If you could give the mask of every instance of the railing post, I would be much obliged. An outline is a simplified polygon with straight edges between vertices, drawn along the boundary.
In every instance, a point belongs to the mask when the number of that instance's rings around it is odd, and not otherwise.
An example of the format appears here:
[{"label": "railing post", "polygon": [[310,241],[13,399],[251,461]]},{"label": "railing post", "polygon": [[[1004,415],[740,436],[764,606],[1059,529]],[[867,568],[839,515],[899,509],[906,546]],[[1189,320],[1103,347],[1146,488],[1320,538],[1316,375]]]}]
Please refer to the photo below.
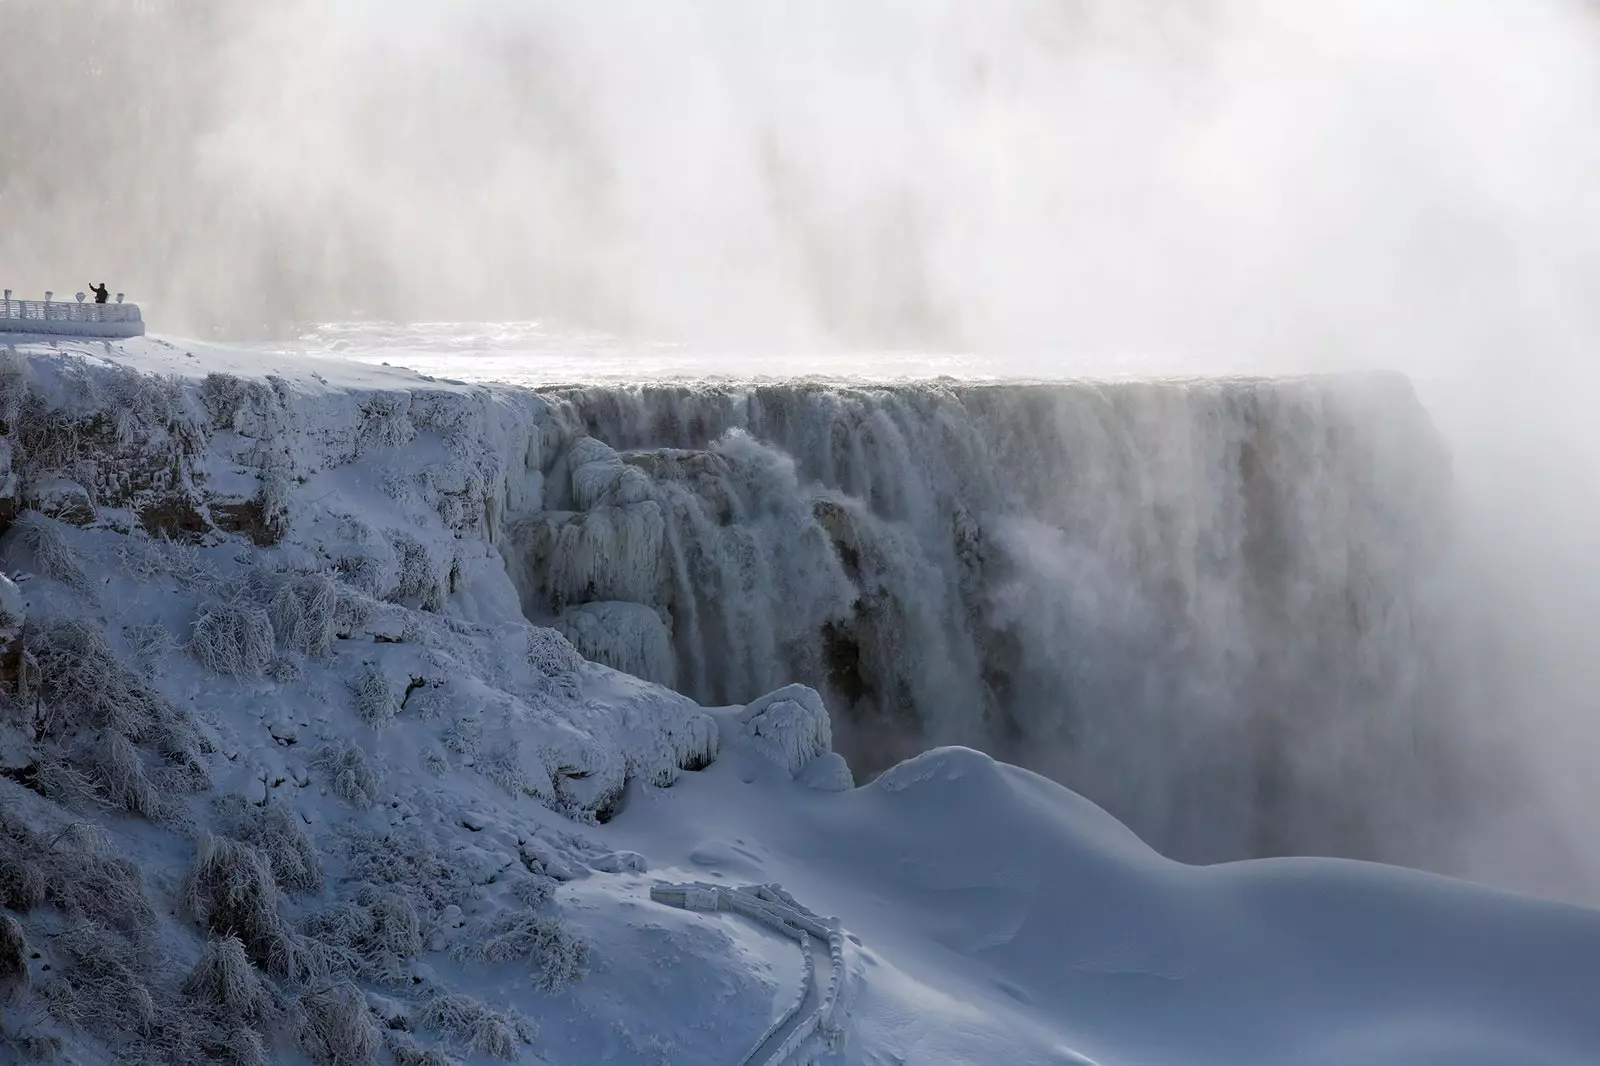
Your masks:
[{"label": "railing post", "polygon": [[12,290],[8,289],[4,289],[3,306],[3,314],[0,314],[0,318],[10,319],[11,315],[11,311],[10,307]]}]

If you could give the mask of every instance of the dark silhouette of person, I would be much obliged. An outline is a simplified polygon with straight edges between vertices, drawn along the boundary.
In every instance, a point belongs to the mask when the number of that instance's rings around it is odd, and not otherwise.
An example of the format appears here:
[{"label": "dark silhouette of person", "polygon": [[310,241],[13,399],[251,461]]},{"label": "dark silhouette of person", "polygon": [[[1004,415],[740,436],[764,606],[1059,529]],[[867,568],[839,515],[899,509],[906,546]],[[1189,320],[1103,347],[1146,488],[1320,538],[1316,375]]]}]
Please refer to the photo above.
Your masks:
[{"label": "dark silhouette of person", "polygon": [[90,291],[94,293],[95,297],[94,303],[103,304],[107,303],[110,295],[108,290],[102,281],[99,285],[90,287]]}]

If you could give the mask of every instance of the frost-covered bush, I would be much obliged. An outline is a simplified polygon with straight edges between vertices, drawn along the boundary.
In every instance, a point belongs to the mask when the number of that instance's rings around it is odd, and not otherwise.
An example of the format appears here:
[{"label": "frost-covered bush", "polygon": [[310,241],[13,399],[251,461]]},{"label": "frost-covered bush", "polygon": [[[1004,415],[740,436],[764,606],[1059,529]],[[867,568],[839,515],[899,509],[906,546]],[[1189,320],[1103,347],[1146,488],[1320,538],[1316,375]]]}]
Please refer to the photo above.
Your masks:
[{"label": "frost-covered bush", "polygon": [[436,611],[442,608],[441,577],[426,547],[409,533],[397,531],[390,534],[389,539],[398,564],[396,583],[388,598],[397,601],[420,600],[423,610]]},{"label": "frost-covered bush", "polygon": [[324,658],[331,654],[336,637],[340,594],[338,581],[326,573],[313,573],[294,576],[284,581],[273,591],[270,607],[270,618],[276,634],[289,649],[314,659]]},{"label": "frost-covered bush", "polygon": [[61,989],[51,999],[57,1018],[66,1024],[149,1037],[158,1020],[156,1001],[148,984],[149,972],[148,962],[132,941],[95,921],[78,921],[50,940],[53,951],[61,965],[61,979],[68,985],[65,995]]},{"label": "frost-covered bush", "polygon": [[61,524],[35,511],[30,510],[21,515],[12,526],[20,540],[31,552],[36,570],[44,577],[61,583],[80,595],[89,596],[92,592],[92,586],[80,557],[68,541]]},{"label": "frost-covered bush", "polygon": [[394,591],[397,578],[397,564],[391,555],[386,557],[367,552],[342,556],[335,562],[335,569],[340,577],[353,588],[363,594],[374,599],[384,599]]},{"label": "frost-covered bush", "polygon": [[345,879],[350,882],[393,891],[411,901],[415,908],[430,918],[449,906],[464,904],[474,892],[473,883],[458,863],[445,857],[427,836],[413,831],[384,834],[358,831],[349,834]]},{"label": "frost-covered bush", "polygon": [[520,1056],[520,1044],[532,1044],[538,1034],[532,1024],[515,1012],[500,1013],[492,1010],[481,1002],[468,996],[456,994],[443,994],[435,997],[425,1004],[418,1018],[418,1024],[454,1040],[472,1053],[490,1055],[508,1061],[516,1061]]},{"label": "frost-covered bush", "polygon": [[153,667],[178,649],[178,641],[165,626],[158,623],[124,626],[123,635],[142,666]]},{"label": "frost-covered bush", "polygon": [[300,1043],[308,1058],[319,1066],[368,1066],[376,1063],[382,1040],[361,993],[353,984],[343,982],[302,994],[299,1003],[303,1017]]},{"label": "frost-covered bush", "polygon": [[226,1021],[247,1027],[258,1027],[275,1013],[273,996],[249,959],[244,944],[237,936],[226,934],[208,940],[198,960],[181,987],[184,994],[199,1002]]},{"label": "frost-covered bush", "polygon": [[236,375],[214,372],[208,374],[201,382],[199,388],[200,397],[211,417],[213,429],[234,429],[235,416],[247,403],[250,396],[250,386]]},{"label": "frost-covered bush", "polygon": [[221,798],[217,803],[217,827],[222,834],[257,850],[267,861],[278,886],[290,893],[317,893],[324,888],[324,879],[319,856],[301,818],[280,802],[258,807],[237,794]]},{"label": "frost-covered bush", "polygon": [[243,601],[216,601],[206,606],[195,620],[189,649],[198,662],[212,673],[245,678],[261,676],[276,657],[276,640],[271,619],[265,609]]},{"label": "frost-covered bush", "polygon": [[136,742],[155,741],[168,750],[186,751],[201,745],[187,716],[155,691],[140,674],[120,661],[112,651],[102,631],[79,618],[51,620],[29,632],[26,648],[35,665],[42,708],[35,730],[42,736],[66,738],[92,730],[113,730]]},{"label": "frost-covered bush", "polygon": [[110,805],[155,821],[161,821],[177,813],[149,777],[141,752],[123,735],[112,730],[106,730],[92,747],[85,763],[85,770],[97,792]]},{"label": "frost-covered bush", "polygon": [[334,793],[362,810],[368,809],[376,802],[381,784],[381,777],[368,761],[365,751],[356,745],[339,742],[322,745],[312,757],[311,766],[325,776],[331,789]]},{"label": "frost-covered bush", "polygon": [[411,396],[409,392],[371,394],[361,404],[362,417],[359,431],[362,450],[385,447],[402,447],[416,435],[409,414]]},{"label": "frost-covered bush", "polygon": [[186,588],[208,588],[219,579],[215,567],[203,556],[196,545],[171,539],[162,534],[154,536],[129,536],[119,542],[115,551],[124,568],[130,576],[145,581],[164,576],[171,576]]},{"label": "frost-covered bush", "polygon": [[326,959],[319,949],[294,933],[279,912],[283,899],[266,859],[246,844],[206,834],[180,891],[184,909],[207,932],[238,937],[255,963],[274,976],[290,981],[304,981],[326,971]]},{"label": "frost-covered bush", "polygon": [[531,875],[514,881],[511,887],[511,894],[525,907],[531,909],[541,908],[551,900],[556,883],[554,879],[543,875]]},{"label": "frost-covered bush", "polygon": [[113,853],[108,838],[102,829],[87,822],[74,822],[46,837],[23,823],[14,805],[0,804],[0,904],[20,914],[48,904],[73,917],[94,917],[97,921],[126,933],[142,933],[154,925],[155,914],[145,895],[138,867]]},{"label": "frost-covered bush", "polygon": [[334,949],[335,960],[345,970],[365,979],[388,985],[409,986],[412,977],[403,964],[423,951],[420,923],[413,905],[400,894],[368,886],[361,891],[356,902],[343,901],[307,919],[303,927],[305,934]]},{"label": "frost-covered bush", "polygon": [[28,948],[22,926],[10,916],[0,915],[0,1006],[14,1003],[27,993],[31,983],[28,965]]},{"label": "frost-covered bush", "polygon": [[387,1029],[382,1032],[384,1041],[397,1066],[459,1066],[459,1061],[449,1055],[439,1046],[425,1047],[406,1031],[394,1029]]},{"label": "frost-covered bush", "polygon": [[358,718],[375,729],[389,725],[397,715],[400,709],[392,688],[380,669],[371,662],[364,664],[359,676],[350,683]]},{"label": "frost-covered bush", "polygon": [[566,636],[558,630],[546,627],[532,627],[528,634],[527,651],[529,664],[536,673],[546,678],[554,678],[575,673],[584,665],[585,660]]},{"label": "frost-covered bush", "polygon": [[477,949],[463,951],[467,956],[475,955],[488,963],[530,962],[533,966],[533,984],[546,992],[560,991],[585,975],[590,948],[588,940],[575,932],[557,916],[540,914],[530,910],[496,915],[482,924],[478,932],[486,938]]}]

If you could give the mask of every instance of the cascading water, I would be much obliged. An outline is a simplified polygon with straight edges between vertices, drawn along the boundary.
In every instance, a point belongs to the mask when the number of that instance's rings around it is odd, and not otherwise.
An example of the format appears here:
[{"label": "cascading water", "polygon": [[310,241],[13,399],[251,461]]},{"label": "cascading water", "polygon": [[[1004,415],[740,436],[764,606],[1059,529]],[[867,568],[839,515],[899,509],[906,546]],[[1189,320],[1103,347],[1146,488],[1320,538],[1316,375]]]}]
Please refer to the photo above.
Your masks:
[{"label": "cascading water", "polygon": [[841,746],[861,775],[934,744],[967,744],[1049,775],[1092,797],[1174,857],[1210,860],[1294,851],[1427,860],[1429,835],[1458,797],[1461,757],[1447,719],[1462,683],[1446,607],[1434,591],[1449,553],[1450,474],[1439,440],[1403,379],[1377,376],[1304,379],[993,385],[671,385],[545,390],[560,429],[544,484],[544,511],[513,523],[511,553],[530,615],[553,615],[587,654],[676,686],[705,704],[740,703],[796,679],[825,692]]}]

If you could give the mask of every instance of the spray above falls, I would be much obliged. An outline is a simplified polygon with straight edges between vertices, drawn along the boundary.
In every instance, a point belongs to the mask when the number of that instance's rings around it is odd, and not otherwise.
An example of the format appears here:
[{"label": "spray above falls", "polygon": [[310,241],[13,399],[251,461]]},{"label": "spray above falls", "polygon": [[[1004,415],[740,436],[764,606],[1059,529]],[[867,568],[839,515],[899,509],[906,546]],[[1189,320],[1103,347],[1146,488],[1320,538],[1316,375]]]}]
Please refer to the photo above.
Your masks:
[{"label": "spray above falls", "polygon": [[1379,375],[1293,379],[991,385],[666,385],[545,390],[556,433],[537,511],[512,516],[503,547],[531,617],[553,617],[585,653],[715,704],[740,703],[794,680],[825,692],[842,751],[866,774],[935,744],[966,744],[1043,772],[1094,798],[1170,855],[1204,861],[1292,851],[1426,859],[1431,826],[1458,802],[1468,755],[1448,723],[1464,683],[1452,615],[1436,591],[1451,555],[1451,474],[1440,440],[1403,378]]}]

